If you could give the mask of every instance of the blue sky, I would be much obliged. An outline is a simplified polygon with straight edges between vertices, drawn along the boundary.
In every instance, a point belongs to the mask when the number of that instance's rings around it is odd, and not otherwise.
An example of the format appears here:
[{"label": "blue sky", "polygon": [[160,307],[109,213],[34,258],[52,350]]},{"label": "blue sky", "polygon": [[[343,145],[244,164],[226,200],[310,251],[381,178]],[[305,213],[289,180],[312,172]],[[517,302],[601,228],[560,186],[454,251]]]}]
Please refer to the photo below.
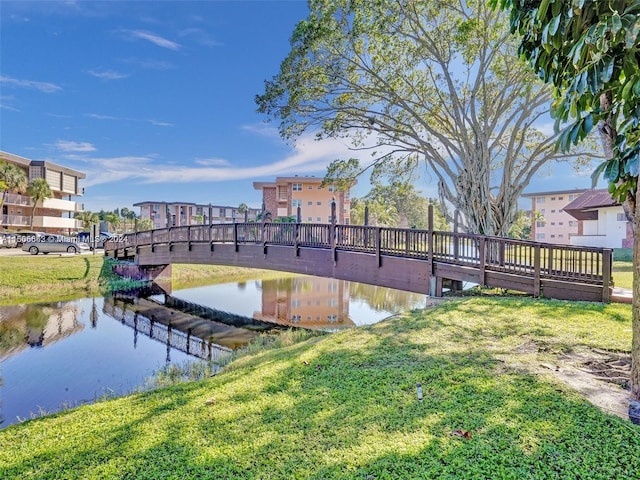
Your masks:
[{"label": "blue sky", "polygon": [[[16,2],[0,1],[0,149],[32,159],[53,161],[87,173],[83,202],[87,210],[113,209],[146,200],[158,200],[237,205],[242,202],[258,208],[262,194],[252,188],[252,182],[273,180],[277,175],[322,175],[331,160],[355,156],[342,141],[313,142],[311,134],[291,146],[280,139],[274,125],[264,123],[264,117],[256,112],[255,95],[263,92],[263,81],[272,77],[289,50],[289,38],[295,24],[308,15],[305,1],[144,1],[128,2],[26,1]],[[576,174],[569,167],[552,165],[527,190],[590,188],[589,176]],[[418,186],[425,195],[434,196],[436,186],[427,179]],[[368,191],[364,180],[352,194],[360,197]]]}]

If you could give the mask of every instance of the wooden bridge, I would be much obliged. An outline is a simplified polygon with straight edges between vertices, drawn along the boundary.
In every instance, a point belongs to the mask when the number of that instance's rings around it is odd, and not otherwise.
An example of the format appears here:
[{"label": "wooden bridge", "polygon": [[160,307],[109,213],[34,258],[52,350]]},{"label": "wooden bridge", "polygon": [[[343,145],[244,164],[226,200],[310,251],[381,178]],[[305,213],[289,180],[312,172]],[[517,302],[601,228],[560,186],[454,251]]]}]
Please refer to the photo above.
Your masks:
[{"label": "wooden bridge", "polygon": [[151,272],[150,279],[173,263],[212,264],[267,269],[320,276],[377,285],[441,297],[444,288],[460,289],[463,282],[524,292],[534,296],[559,299],[610,302],[612,286],[612,249],[556,245],[496,237],[441,231],[330,224],[286,223],[235,223],[175,227],[128,234],[105,244],[105,255],[134,262],[140,270]]}]

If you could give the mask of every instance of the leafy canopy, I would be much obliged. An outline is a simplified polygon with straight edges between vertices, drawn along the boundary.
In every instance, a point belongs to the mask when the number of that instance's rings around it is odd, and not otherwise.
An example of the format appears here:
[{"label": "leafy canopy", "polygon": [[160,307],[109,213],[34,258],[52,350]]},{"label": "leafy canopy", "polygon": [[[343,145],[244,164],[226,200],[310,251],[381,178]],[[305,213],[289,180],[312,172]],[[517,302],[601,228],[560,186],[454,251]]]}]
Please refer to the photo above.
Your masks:
[{"label": "leafy canopy", "polygon": [[613,156],[605,161],[594,173],[594,180],[601,174],[610,182],[610,191],[617,200],[624,201],[628,195],[634,196],[639,172],[640,134],[639,126],[640,112],[640,54],[639,50],[640,28],[640,1],[636,0],[492,0],[503,8],[510,8],[511,29],[522,36],[520,51],[528,59],[542,79],[553,84],[555,100],[552,111],[558,129],[564,122],[569,122],[559,138],[559,147],[565,151],[580,141],[600,122],[605,130],[609,124],[613,135]]}]

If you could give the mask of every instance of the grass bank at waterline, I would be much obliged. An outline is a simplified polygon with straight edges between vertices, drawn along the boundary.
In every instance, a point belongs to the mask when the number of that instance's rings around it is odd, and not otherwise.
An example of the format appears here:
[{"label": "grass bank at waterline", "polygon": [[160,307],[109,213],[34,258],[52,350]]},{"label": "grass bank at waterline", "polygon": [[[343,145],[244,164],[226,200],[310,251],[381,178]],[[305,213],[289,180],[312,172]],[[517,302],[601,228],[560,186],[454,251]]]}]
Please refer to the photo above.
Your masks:
[{"label": "grass bank at waterline", "polygon": [[[509,299],[470,298],[450,301],[429,310],[411,312],[370,327],[321,336],[280,348],[255,352],[238,359],[213,378],[79,408],[0,430],[0,478],[74,478],[279,479],[302,478],[387,479],[412,478],[465,479],[636,479],[640,470],[640,428],[623,419],[602,412],[552,377],[533,373],[533,367],[561,353],[593,348],[627,352],[631,344],[630,306]],[[416,383],[422,383],[423,401],[417,399]]]},{"label": "grass bank at waterline", "polygon": [[[0,305],[66,300],[103,294],[118,287],[126,286],[127,282],[111,272],[111,259],[96,255],[54,256],[43,256],[16,256],[0,257]],[[277,276],[275,272],[241,268],[210,265],[172,265],[172,281],[176,289],[199,285],[204,285],[218,281],[239,281],[266,273]]]}]

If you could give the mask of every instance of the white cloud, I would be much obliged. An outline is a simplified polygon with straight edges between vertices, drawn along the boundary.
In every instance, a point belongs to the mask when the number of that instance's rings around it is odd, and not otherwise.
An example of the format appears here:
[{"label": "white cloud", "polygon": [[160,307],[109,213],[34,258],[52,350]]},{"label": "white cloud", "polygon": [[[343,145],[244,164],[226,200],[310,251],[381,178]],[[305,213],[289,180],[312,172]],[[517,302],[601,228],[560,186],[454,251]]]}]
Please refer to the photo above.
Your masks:
[{"label": "white cloud", "polygon": [[152,119],[147,122],[155,126],[162,126],[164,127],[173,126],[173,124],[166,122],[159,121]]},{"label": "white cloud", "polygon": [[132,37],[141,39],[146,40],[160,47],[165,48],[176,51],[180,49],[181,45],[177,43],[170,40],[164,38],[160,36],[146,31],[138,30],[129,31],[129,33]]},{"label": "white cloud", "polygon": [[126,78],[130,75],[120,73],[110,70],[88,70],[87,73],[97,78],[105,80],[116,80]]},{"label": "white cloud", "polygon": [[230,162],[228,160],[221,158],[211,158],[207,159],[197,159],[193,162],[199,165],[206,166],[229,166]]},{"label": "white cloud", "polygon": [[5,76],[0,76],[0,83],[6,84],[6,85],[19,87],[24,88],[36,89],[44,93],[53,93],[62,90],[60,86],[47,82],[42,82],[29,80],[17,79],[11,77]]},{"label": "white cloud", "polygon": [[223,44],[217,41],[212,37],[208,33],[202,29],[198,28],[189,28],[180,32],[179,35],[181,37],[191,37],[197,43],[204,46],[211,47],[222,46]]},{"label": "white cloud", "polygon": [[328,139],[315,142],[313,133],[300,138],[290,154],[276,162],[245,167],[234,168],[232,163],[227,160],[218,158],[198,159],[194,161],[197,166],[187,166],[188,162],[169,159],[162,162],[150,155],[141,157],[120,157],[106,158],[83,156],[68,156],[69,159],[82,161],[87,167],[81,169],[87,173],[86,186],[125,181],[147,184],[170,184],[204,182],[217,182],[239,180],[249,180],[280,175],[310,175],[323,176],[327,167],[333,160],[354,157],[359,158],[365,164],[371,161],[370,152],[359,152],[349,149],[348,145],[337,139]]},{"label": "white cloud", "polygon": [[65,152],[92,152],[97,149],[90,143],[86,142],[77,142],[71,141],[59,140],[55,143],[55,147],[59,150]]}]

